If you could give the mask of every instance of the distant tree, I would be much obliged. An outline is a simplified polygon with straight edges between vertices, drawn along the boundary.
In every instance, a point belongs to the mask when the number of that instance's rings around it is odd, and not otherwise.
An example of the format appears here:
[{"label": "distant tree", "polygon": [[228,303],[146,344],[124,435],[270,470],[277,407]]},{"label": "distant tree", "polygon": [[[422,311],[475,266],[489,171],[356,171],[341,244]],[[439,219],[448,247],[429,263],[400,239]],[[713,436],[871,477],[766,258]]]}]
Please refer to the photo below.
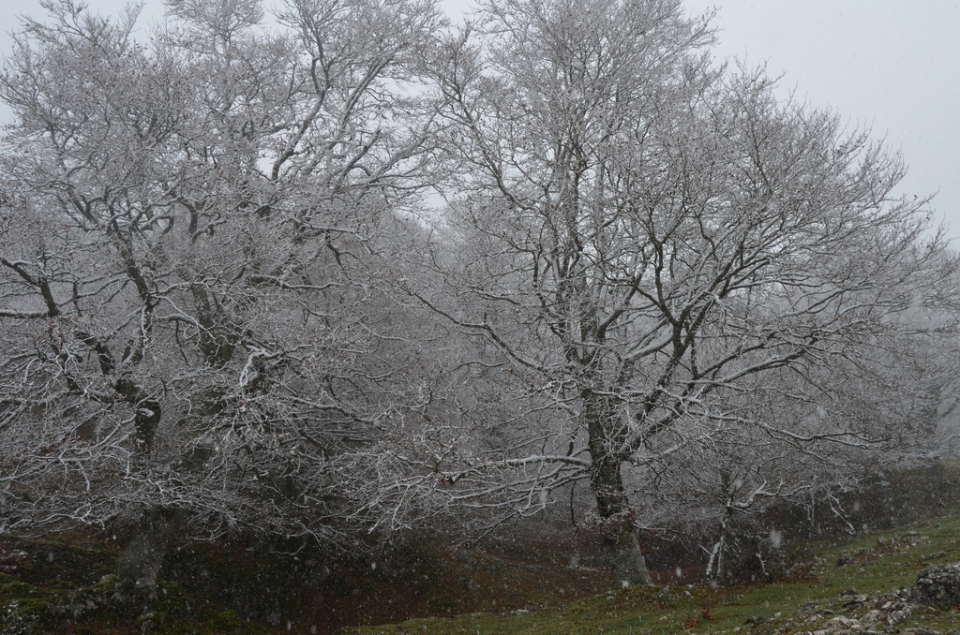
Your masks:
[{"label": "distant tree", "polygon": [[420,53],[442,21],[431,0],[362,1],[291,0],[283,6],[277,30],[260,29],[261,8],[255,1],[168,2],[176,23],[139,41],[133,35],[135,12],[114,20],[94,16],[72,0],[47,1],[48,19],[24,23],[0,76],[0,96],[13,112],[0,155],[3,198],[0,214],[0,494],[5,530],[56,524],[137,521],[140,527],[121,559],[118,586],[121,599],[149,603],[166,543],[189,527],[193,535],[217,536],[236,526],[286,536],[313,536],[328,545],[347,545],[377,526],[404,526],[414,503],[388,488],[371,491],[368,483],[385,483],[391,466],[375,448],[421,412],[425,382],[417,344],[430,325],[394,305],[384,290],[391,250],[409,229],[399,216],[416,198],[431,150],[431,108],[418,94]]},{"label": "distant tree", "polygon": [[[438,466],[461,499],[515,513],[549,503],[549,491],[577,479],[589,479],[617,583],[651,583],[637,538],[638,513],[629,500],[629,491],[653,492],[656,482],[637,482],[652,461],[726,439],[803,439],[806,425],[749,405],[754,389],[775,377],[781,386],[808,380],[813,389],[836,395],[831,373],[805,375],[803,370],[856,359],[862,349],[907,328],[895,316],[933,302],[954,279],[955,262],[930,224],[926,201],[891,196],[904,171],[900,161],[861,131],[844,131],[838,115],[779,99],[764,73],[715,68],[709,55],[712,34],[704,20],[687,17],[678,0],[487,0],[474,27],[447,39],[434,53],[452,175],[444,184],[450,207],[435,219],[434,254],[427,265],[447,286],[407,284],[409,294],[484,342],[472,358],[476,367],[511,378],[514,396],[525,398],[511,424],[512,443]],[[847,425],[831,418],[816,435],[847,435]],[[489,483],[492,473],[514,475]]]}]

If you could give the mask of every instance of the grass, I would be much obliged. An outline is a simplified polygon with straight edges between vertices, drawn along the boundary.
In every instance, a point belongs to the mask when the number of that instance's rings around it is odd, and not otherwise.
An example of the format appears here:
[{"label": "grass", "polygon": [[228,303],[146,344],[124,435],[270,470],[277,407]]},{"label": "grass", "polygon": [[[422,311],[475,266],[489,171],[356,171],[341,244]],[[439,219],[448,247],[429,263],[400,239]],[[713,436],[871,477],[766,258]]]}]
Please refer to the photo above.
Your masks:
[{"label": "grass", "polygon": [[395,621],[414,616],[454,615],[480,611],[490,612],[531,606],[562,605],[581,597],[598,593],[607,588],[609,575],[604,570],[573,568],[548,561],[545,556],[534,562],[520,560],[508,554],[474,550],[462,550],[458,553],[447,553],[430,544],[407,550],[401,555],[394,554],[374,569],[372,563],[363,570],[354,565],[337,568],[316,595],[314,604],[319,609],[315,619],[318,623],[331,614],[341,618],[339,626],[346,624],[372,624]]},{"label": "grass", "polygon": [[398,547],[374,560],[371,555],[308,564],[305,558],[289,559],[246,544],[188,544],[169,552],[159,583],[159,603],[154,612],[145,616],[118,615],[111,605],[119,547],[110,537],[74,532],[38,536],[0,536],[0,633],[66,635],[89,634],[130,635],[143,632],[145,622],[151,622],[150,633],[213,635],[227,634],[270,635],[285,633],[328,635],[346,624],[384,623],[417,616],[445,615],[561,604],[603,591],[609,576],[604,570],[560,565],[562,546],[551,544],[552,551],[527,544],[522,552],[508,549],[466,549],[450,552],[431,542]]},{"label": "grass", "polygon": [[[751,633],[802,633],[814,628],[804,621],[804,613],[816,612],[824,621],[832,615],[858,617],[868,610],[867,606],[845,609],[843,605],[855,593],[874,597],[914,585],[918,573],[929,565],[960,561],[960,516],[946,516],[918,523],[908,528],[863,534],[855,540],[837,539],[814,545],[816,553],[804,580],[716,588],[705,584],[644,588],[636,587],[594,596],[563,607],[528,612],[478,613],[447,619],[419,619],[391,625],[341,629],[342,635],[495,635],[602,634]],[[944,633],[960,629],[960,617],[956,606],[920,611],[897,629],[924,628]]]},{"label": "grass", "polygon": [[[884,496],[864,502],[877,508],[857,521],[859,527],[870,517],[878,525],[909,520],[909,525],[847,537],[788,543],[782,547],[800,560],[787,581],[739,585],[679,584],[655,588],[630,588],[607,593],[608,574],[600,568],[573,566],[570,553],[582,552],[587,563],[596,564],[589,542],[560,544],[553,538],[534,542],[529,532],[519,539],[451,552],[430,541],[402,545],[374,559],[369,555],[340,560],[325,558],[322,553],[290,560],[250,544],[184,545],[169,555],[160,582],[160,601],[154,613],[144,616],[115,615],[110,605],[119,547],[112,538],[72,532],[39,537],[0,536],[0,634],[129,635],[135,633],[277,635],[281,633],[363,635],[437,635],[730,633],[736,635],[810,632],[832,616],[859,617],[895,589],[913,586],[918,573],[928,565],[960,562],[960,465],[951,465],[943,488],[931,489],[922,470],[898,470]],[[896,629],[924,628],[943,633],[960,632],[956,606],[919,611]],[[851,592],[870,597],[870,602],[845,607]]]}]

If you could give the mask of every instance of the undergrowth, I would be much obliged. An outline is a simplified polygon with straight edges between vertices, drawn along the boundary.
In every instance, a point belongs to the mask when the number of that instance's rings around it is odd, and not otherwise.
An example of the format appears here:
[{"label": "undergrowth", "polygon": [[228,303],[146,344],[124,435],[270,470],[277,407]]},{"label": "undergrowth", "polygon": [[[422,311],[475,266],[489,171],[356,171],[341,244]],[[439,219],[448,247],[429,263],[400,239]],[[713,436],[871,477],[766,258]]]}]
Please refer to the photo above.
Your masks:
[{"label": "undergrowth", "polygon": [[[844,597],[885,593],[913,585],[918,573],[928,565],[960,561],[960,466],[950,465],[937,489],[930,488],[925,468],[892,471],[881,495],[860,502],[855,495],[846,501],[854,512],[840,527],[855,528],[858,533],[815,538],[794,533],[781,546],[789,575],[776,580],[746,577],[717,586],[672,574],[675,566],[655,572],[667,586],[606,591],[609,575],[597,565],[596,554],[573,559],[570,554],[588,544],[558,543],[551,537],[520,534],[515,540],[450,550],[440,541],[419,536],[377,554],[332,557],[321,553],[286,554],[254,543],[183,544],[169,554],[160,579],[158,605],[150,613],[134,616],[119,614],[111,604],[119,546],[113,537],[76,531],[40,536],[0,535],[0,635],[131,635],[135,633],[277,635],[281,633],[364,635],[430,633],[434,634],[727,633],[799,633],[811,630],[803,617],[814,608],[817,616],[847,615]],[[917,613],[897,629],[922,628],[943,633],[960,631],[960,620],[954,606]]]},{"label": "undergrowth", "polygon": [[[919,572],[929,565],[960,561],[960,516],[933,518],[905,529],[863,534],[855,539],[844,538],[820,542],[812,559],[809,578],[801,581],[714,586],[708,584],[670,585],[662,587],[632,587],[591,597],[560,608],[495,614],[479,613],[447,619],[420,619],[392,625],[342,629],[342,635],[486,635],[625,634],[728,633],[800,633],[812,630],[802,617],[814,606],[820,616],[852,614],[843,607],[851,595],[886,593],[913,585]],[[944,607],[920,612],[891,632],[909,632],[910,628],[946,633],[960,630],[958,607]]]}]

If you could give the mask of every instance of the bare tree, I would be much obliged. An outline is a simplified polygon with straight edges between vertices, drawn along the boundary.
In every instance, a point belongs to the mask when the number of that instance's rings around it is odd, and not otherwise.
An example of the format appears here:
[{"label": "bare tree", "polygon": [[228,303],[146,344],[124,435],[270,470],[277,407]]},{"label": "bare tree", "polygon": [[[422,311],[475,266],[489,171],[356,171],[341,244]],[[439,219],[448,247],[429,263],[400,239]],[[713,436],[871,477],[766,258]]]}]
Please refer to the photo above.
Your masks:
[{"label": "bare tree", "polygon": [[3,140],[0,234],[0,339],[0,457],[5,528],[72,522],[102,525],[118,519],[139,519],[140,528],[120,562],[119,596],[149,603],[167,541],[189,526],[196,535],[216,536],[236,526],[344,545],[378,526],[402,525],[414,503],[367,489],[391,467],[373,447],[421,411],[423,379],[414,320],[384,294],[391,244],[407,230],[399,214],[416,199],[431,149],[431,109],[418,89],[421,52],[443,20],[429,0],[351,2],[290,0],[280,14],[278,31],[259,27],[262,12],[256,2],[169,2],[176,25],[138,42],[133,36],[134,12],[115,20],[94,16],[71,0],[49,1],[47,22],[26,21],[0,77],[0,95],[16,115]]},{"label": "bare tree", "polygon": [[[952,299],[956,262],[929,228],[927,201],[890,198],[903,166],[860,131],[845,131],[835,115],[777,99],[764,74],[713,68],[707,21],[687,18],[676,0],[489,0],[476,27],[451,35],[431,0],[287,0],[268,29],[253,0],[168,0],[173,25],[136,41],[134,12],[109,21],[68,0],[48,1],[49,21],[25,23],[0,76],[0,96],[15,112],[0,155],[0,490],[6,527],[135,521],[141,525],[121,563],[120,596],[149,603],[166,542],[185,528],[214,538],[236,526],[346,545],[364,532],[407,527],[467,506],[487,529],[509,514],[532,514],[553,503],[553,493],[588,480],[618,583],[650,582],[636,534],[644,521],[630,501],[656,505],[670,497],[656,479],[708,457],[733,504],[805,486],[801,478],[777,487],[764,461],[722,467],[735,447],[829,453],[824,443],[859,445],[875,441],[874,420],[845,419],[828,404],[878,368],[865,353],[950,324],[921,325],[908,316]],[[448,208],[413,219],[428,183],[447,196]],[[736,469],[760,479],[737,488]],[[854,379],[842,392],[834,384],[840,374]]]},{"label": "bare tree", "polygon": [[644,519],[648,526],[671,528],[689,546],[702,548],[708,578],[723,579],[731,566],[751,559],[770,575],[776,573],[765,560],[775,556],[785,541],[839,526],[854,534],[878,520],[860,513],[863,506],[851,504],[877,495],[874,486],[888,456],[924,455],[934,443],[939,395],[935,388],[954,374],[952,338],[900,331],[896,337],[884,337],[880,348],[860,342],[855,359],[840,358],[827,365],[814,358],[743,383],[739,400],[731,398],[729,408],[738,413],[738,421],[685,451],[655,458],[644,468],[640,482],[657,482],[655,491],[636,490],[636,503],[649,511]]},{"label": "bare tree", "polygon": [[[445,185],[450,207],[435,220],[434,255],[428,264],[448,287],[407,285],[411,295],[493,348],[474,362],[503,371],[526,398],[525,417],[514,416],[513,445],[437,468],[480,506],[506,500],[508,509],[535,508],[554,486],[589,477],[617,583],[651,583],[637,539],[637,514],[627,498],[632,476],[652,461],[754,426],[787,440],[804,436],[795,423],[744,407],[755,384],[784,370],[855,357],[861,345],[902,328],[892,317],[934,298],[955,267],[937,233],[929,233],[928,201],[892,199],[891,192],[903,174],[902,163],[861,132],[844,130],[837,115],[776,98],[772,82],[761,73],[713,68],[708,51],[712,35],[704,20],[687,18],[678,1],[627,0],[553,1],[491,0],[483,4],[479,24],[438,46],[436,72],[455,175]],[[519,469],[514,481],[487,484],[479,475]]]}]

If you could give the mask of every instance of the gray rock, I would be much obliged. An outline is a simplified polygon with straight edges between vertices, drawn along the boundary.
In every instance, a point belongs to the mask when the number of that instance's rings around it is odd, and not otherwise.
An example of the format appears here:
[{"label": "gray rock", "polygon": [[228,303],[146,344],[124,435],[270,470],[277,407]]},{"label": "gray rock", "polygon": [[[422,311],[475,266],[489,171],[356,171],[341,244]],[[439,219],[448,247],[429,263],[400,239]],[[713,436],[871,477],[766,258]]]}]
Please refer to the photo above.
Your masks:
[{"label": "gray rock", "polygon": [[912,607],[908,605],[900,609],[891,611],[887,616],[886,621],[891,626],[895,626],[909,620],[913,613]]},{"label": "gray rock", "polygon": [[960,605],[960,562],[933,567],[922,571],[917,578],[917,584],[910,592],[910,601],[914,603],[932,606],[949,606]]},{"label": "gray rock", "polygon": [[860,621],[852,618],[838,616],[827,621],[824,625],[824,630],[830,633],[847,633],[851,632],[858,633],[864,630]]}]

